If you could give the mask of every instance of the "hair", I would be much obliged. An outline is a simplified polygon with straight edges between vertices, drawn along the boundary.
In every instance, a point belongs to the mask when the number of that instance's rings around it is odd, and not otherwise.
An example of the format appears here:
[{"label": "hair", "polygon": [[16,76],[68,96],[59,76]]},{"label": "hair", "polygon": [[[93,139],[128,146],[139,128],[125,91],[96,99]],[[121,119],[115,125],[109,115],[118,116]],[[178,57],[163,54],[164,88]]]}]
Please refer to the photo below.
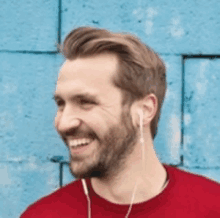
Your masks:
[{"label": "hair", "polygon": [[87,57],[103,53],[113,53],[118,57],[119,63],[118,72],[112,79],[114,85],[122,90],[122,106],[128,105],[130,107],[134,101],[142,99],[151,93],[156,95],[158,102],[158,106],[156,114],[150,125],[152,139],[154,139],[157,133],[157,128],[161,110],[167,86],[166,79],[166,69],[164,63],[154,51],[146,45],[141,42],[137,37],[130,34],[120,33],[115,33],[102,29],[87,27],[79,27],[79,28],[72,30],[65,38],[62,48],[62,52],[66,59],[73,60],[82,57]]}]

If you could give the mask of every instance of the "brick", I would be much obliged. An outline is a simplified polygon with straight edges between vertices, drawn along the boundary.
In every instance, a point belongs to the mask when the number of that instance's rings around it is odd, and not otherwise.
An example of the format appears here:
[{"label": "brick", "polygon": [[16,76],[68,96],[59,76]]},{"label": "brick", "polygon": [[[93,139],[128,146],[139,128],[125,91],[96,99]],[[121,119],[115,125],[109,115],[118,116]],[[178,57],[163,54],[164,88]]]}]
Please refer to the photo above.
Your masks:
[{"label": "brick", "polygon": [[46,0],[48,1],[40,0],[36,1],[28,0],[2,0],[0,10],[0,20],[1,18],[0,27],[1,31],[0,32],[0,50],[5,50],[16,51],[20,50],[39,51],[56,51],[57,47],[58,29],[58,0]]},{"label": "brick", "polygon": [[53,124],[56,113],[56,106],[52,98],[55,88],[58,71],[62,62],[62,58],[58,55],[24,54],[18,54],[0,53],[0,70],[0,97],[1,101],[0,114],[0,143],[4,148],[0,153],[0,157],[1,161],[26,160],[30,158],[28,157],[35,156],[42,160],[46,160],[51,157],[60,154],[67,154],[66,146],[63,143],[56,132]]},{"label": "brick", "polygon": [[181,1],[171,0],[163,1],[159,0],[139,1],[129,1],[125,0],[119,1],[115,0],[109,1],[101,1],[97,0],[85,1],[74,0],[72,1],[64,0],[62,4],[63,9],[62,18],[62,34],[63,38],[70,31],[74,28],[81,26],[92,26],[104,28],[118,32],[128,32],[136,34],[138,36],[146,43],[156,50],[157,52],[169,54],[178,53],[176,54],[185,53],[219,53],[220,51],[219,37],[220,33],[220,16],[219,12],[220,2],[215,0],[207,0],[193,1],[189,0]]},{"label": "brick", "polygon": [[173,164],[178,164],[180,161],[180,156],[181,128],[181,71],[181,56],[161,56],[166,65],[167,71],[167,89],[159,123],[158,134],[155,139],[155,145],[156,151],[160,160],[164,163]]},{"label": "brick", "polygon": [[37,200],[42,197],[49,194],[59,188],[58,183],[58,171],[55,165],[50,162],[42,162],[37,159],[32,158],[30,162],[22,162],[0,163],[0,170],[2,179],[0,185],[0,217],[5,218],[14,217],[18,217],[27,207],[29,205]]},{"label": "brick", "polygon": [[185,62],[185,86],[184,109],[184,165],[190,167],[220,167],[220,149],[219,145],[220,137],[220,118],[219,111],[220,99],[219,94],[220,90],[219,85],[220,75],[219,77],[220,65],[220,59],[216,59],[212,60],[208,59],[187,59]]}]

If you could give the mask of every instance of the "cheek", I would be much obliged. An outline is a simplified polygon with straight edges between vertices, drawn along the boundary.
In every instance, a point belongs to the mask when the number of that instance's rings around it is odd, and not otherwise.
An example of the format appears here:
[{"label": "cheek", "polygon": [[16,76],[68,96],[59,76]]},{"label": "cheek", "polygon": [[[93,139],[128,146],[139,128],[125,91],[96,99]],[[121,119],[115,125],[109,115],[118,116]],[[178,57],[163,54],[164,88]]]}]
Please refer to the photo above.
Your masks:
[{"label": "cheek", "polygon": [[96,115],[92,116],[92,115],[86,118],[86,116],[84,121],[87,127],[93,131],[99,139],[102,139],[104,135],[105,135],[108,130],[108,129],[111,124],[111,122],[107,121],[105,117],[99,116],[94,116]]}]

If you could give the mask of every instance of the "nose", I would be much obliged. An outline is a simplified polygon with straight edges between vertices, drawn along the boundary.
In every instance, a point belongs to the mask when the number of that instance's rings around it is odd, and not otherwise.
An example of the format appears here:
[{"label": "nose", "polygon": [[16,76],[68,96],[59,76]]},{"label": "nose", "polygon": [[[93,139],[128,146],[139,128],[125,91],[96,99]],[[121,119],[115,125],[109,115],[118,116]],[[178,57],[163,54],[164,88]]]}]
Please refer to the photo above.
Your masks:
[{"label": "nose", "polygon": [[65,110],[61,113],[58,112],[56,117],[55,120],[55,126],[58,132],[61,133],[65,133],[70,131],[74,129],[76,129],[80,126],[81,122],[80,118],[76,114],[69,110]]}]

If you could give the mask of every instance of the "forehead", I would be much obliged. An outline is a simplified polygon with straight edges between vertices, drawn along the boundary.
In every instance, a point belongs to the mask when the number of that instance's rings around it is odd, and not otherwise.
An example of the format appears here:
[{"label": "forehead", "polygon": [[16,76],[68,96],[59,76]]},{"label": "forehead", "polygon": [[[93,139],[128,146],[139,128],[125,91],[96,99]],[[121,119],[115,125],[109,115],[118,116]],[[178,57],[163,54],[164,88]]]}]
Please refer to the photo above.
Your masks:
[{"label": "forehead", "polygon": [[66,80],[81,79],[85,79],[85,77],[90,79],[95,78],[92,80],[103,80],[110,79],[111,76],[115,73],[117,69],[118,61],[116,55],[112,54],[102,54],[98,55],[84,58],[80,58],[73,60],[66,60],[61,69],[60,72],[58,80],[60,82],[65,82]]},{"label": "forehead", "polygon": [[105,94],[114,88],[117,89],[113,85],[111,77],[117,73],[118,65],[118,60],[116,55],[112,54],[102,54],[98,55],[84,58],[80,58],[73,60],[66,60],[66,61],[61,68],[57,82],[56,93],[59,93],[67,91],[73,92],[74,91],[91,91],[95,93],[101,93]]}]

